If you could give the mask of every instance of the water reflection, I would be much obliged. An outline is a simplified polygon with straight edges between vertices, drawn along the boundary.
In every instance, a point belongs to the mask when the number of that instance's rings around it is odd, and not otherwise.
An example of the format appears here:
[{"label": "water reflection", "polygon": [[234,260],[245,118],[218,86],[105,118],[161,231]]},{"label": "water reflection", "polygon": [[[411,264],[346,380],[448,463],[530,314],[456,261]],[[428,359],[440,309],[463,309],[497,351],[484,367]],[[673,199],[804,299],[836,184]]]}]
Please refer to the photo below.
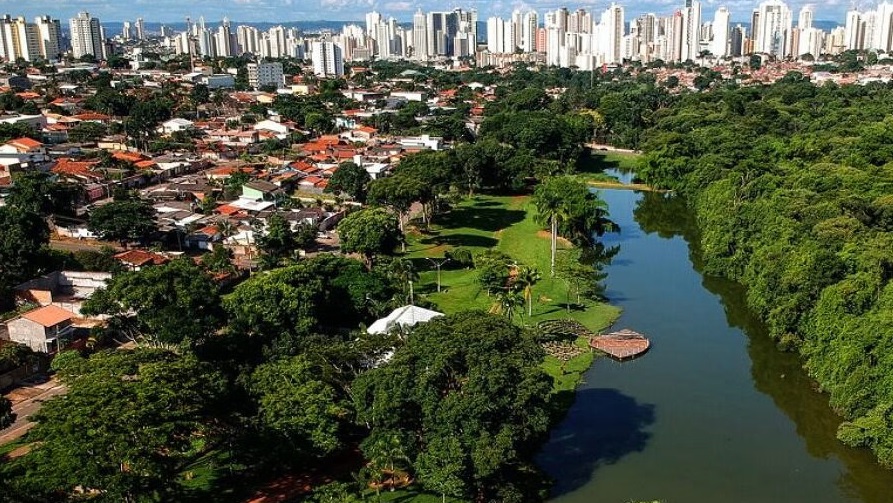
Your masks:
[{"label": "water reflection", "polygon": [[553,473],[560,468],[562,475],[551,493],[555,496],[574,491],[592,481],[592,475],[599,467],[616,463],[628,454],[643,451],[651,435],[645,429],[655,421],[654,405],[641,403],[615,389],[585,388],[577,392],[577,411],[552,433],[550,448],[538,459],[540,466]]},{"label": "water reflection", "polygon": [[702,274],[702,284],[705,289],[719,297],[729,325],[741,329],[748,338],[747,349],[751,362],[751,374],[755,388],[771,398],[776,407],[793,421],[798,436],[804,440],[808,453],[815,458],[839,460],[844,466],[836,483],[844,497],[869,503],[881,503],[893,501],[893,472],[881,468],[868,450],[849,448],[836,439],[836,432],[841,420],[829,407],[828,396],[816,391],[816,384],[802,368],[800,358],[795,354],[780,352],[771,339],[765,326],[746,306],[746,291],[743,286],[721,278],[703,276],[700,250],[696,245],[698,238],[695,222],[683,198],[651,193],[646,193],[638,202],[634,212],[635,218],[645,233],[655,233],[664,238],[682,236],[689,245],[689,256],[696,271]]}]

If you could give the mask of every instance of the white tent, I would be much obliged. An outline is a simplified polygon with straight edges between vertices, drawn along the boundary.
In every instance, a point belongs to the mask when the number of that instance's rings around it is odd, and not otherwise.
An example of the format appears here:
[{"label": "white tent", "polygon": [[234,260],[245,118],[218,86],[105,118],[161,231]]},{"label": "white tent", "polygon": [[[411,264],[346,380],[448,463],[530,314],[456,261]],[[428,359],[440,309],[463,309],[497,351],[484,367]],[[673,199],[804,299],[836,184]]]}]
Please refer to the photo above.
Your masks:
[{"label": "white tent", "polygon": [[396,309],[387,316],[381,319],[377,320],[368,327],[367,332],[371,334],[382,334],[390,332],[399,326],[406,327],[410,327],[420,323],[427,322],[436,317],[443,316],[443,313],[430,310],[411,305],[407,305]]}]

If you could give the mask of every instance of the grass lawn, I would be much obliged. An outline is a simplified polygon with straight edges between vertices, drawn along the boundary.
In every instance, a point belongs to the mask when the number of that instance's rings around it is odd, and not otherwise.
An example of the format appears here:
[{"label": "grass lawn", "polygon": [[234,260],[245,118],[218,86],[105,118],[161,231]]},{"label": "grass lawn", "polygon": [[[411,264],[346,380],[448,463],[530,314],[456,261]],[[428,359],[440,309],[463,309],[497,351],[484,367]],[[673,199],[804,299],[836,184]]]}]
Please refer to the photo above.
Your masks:
[{"label": "grass lawn", "polygon": [[[528,319],[526,307],[522,316],[516,313],[516,321],[530,325],[544,320],[568,318],[576,319],[595,332],[611,324],[620,313],[616,307],[604,303],[588,302],[583,309],[566,311],[567,286],[561,280],[549,277],[550,247],[548,234],[535,221],[536,211],[529,196],[506,197],[481,195],[463,201],[449,213],[438,218],[431,234],[409,236],[408,258],[413,259],[418,270],[422,271],[417,291],[424,293],[444,312],[448,314],[471,309],[489,310],[495,300],[477,286],[475,270],[445,268],[442,272],[442,293],[436,293],[436,273],[432,264],[425,257],[442,258],[445,252],[451,248],[460,246],[470,249],[473,253],[494,247],[506,253],[519,263],[536,267],[543,278],[533,288],[533,316]],[[563,244],[558,247],[568,248],[570,244]]]}]

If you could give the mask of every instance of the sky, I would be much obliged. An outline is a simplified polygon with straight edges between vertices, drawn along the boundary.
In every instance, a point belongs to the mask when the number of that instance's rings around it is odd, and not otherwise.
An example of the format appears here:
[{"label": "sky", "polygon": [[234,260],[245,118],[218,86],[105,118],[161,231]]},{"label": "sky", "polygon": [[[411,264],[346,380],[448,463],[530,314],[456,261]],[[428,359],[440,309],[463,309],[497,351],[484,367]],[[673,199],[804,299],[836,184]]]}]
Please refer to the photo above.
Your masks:
[{"label": "sky", "polygon": [[[506,17],[515,9],[533,9],[541,13],[564,6],[572,10],[581,8],[599,13],[611,4],[608,0],[576,0],[572,3],[559,0],[456,0],[446,3],[440,0],[12,0],[0,0],[0,13],[7,13],[15,17],[23,15],[29,19],[39,15],[47,15],[62,20],[64,24],[79,11],[85,10],[103,22],[127,21],[142,17],[148,22],[182,22],[188,16],[195,20],[202,15],[211,25],[226,16],[234,22],[290,22],[326,20],[337,21],[361,21],[366,12],[374,10],[402,21],[410,21],[413,13],[419,8],[425,11],[451,10],[455,8],[477,9],[481,22],[494,15]],[[823,0],[815,3],[804,0],[789,0],[788,5],[792,8],[795,25],[799,8],[806,3],[814,4],[815,20],[836,21],[843,25],[845,13],[855,0]],[[622,0],[617,2],[624,7],[627,20],[646,12],[668,15],[684,4],[684,0]],[[726,6],[731,12],[733,21],[748,21],[750,12],[759,4],[758,0],[702,0],[702,16],[705,21],[713,18],[713,13],[719,6]],[[873,0],[859,0],[860,5]]]}]

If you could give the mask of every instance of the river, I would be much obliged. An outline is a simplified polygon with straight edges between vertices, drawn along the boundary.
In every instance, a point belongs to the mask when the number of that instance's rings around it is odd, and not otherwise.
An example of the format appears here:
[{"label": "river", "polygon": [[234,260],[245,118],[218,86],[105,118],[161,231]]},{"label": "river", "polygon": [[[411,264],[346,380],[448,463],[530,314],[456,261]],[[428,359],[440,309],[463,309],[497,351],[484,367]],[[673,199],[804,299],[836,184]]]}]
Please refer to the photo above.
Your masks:
[{"label": "river", "polygon": [[699,272],[696,236],[690,213],[677,198],[619,190],[601,191],[622,233],[605,237],[605,244],[621,246],[608,270],[607,295],[625,311],[614,327],[638,330],[652,339],[651,351],[639,359],[624,363],[599,358],[589,371],[565,420],[556,427],[537,462],[556,480],[552,501],[559,503],[618,503],[659,500],[666,503],[893,502],[893,472],[878,467],[869,451],[847,448],[834,438],[840,419],[829,409],[827,397],[817,392],[794,355],[777,351],[761,323],[745,309],[742,287],[722,279],[706,277]]}]

